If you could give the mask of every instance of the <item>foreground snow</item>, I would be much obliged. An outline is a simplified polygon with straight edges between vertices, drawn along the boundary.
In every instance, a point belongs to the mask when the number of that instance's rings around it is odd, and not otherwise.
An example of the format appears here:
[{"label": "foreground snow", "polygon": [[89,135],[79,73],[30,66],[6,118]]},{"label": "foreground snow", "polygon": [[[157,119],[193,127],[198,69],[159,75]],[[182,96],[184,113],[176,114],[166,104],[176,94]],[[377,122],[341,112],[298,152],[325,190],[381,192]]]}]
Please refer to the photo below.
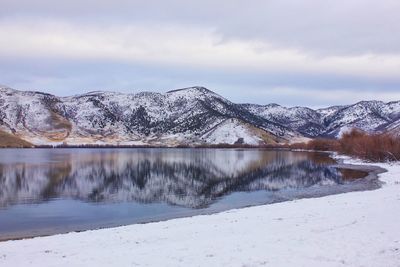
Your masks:
[{"label": "foreground snow", "polygon": [[0,242],[0,266],[230,266],[400,266],[400,165],[376,164],[389,170],[379,176],[385,183],[380,190],[362,192],[355,192],[312,199],[305,199],[224,212],[219,214],[171,220],[163,222],[129,226],[16,241]]}]

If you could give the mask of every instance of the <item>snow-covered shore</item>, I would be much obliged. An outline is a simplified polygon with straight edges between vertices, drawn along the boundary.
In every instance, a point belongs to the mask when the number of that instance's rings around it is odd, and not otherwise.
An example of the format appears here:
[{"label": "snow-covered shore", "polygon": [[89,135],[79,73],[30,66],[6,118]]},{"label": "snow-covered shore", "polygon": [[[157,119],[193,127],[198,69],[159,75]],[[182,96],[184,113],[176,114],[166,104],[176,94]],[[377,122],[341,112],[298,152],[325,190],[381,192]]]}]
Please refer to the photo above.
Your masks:
[{"label": "snow-covered shore", "polygon": [[[217,214],[193,217],[140,225],[135,225],[99,230],[14,241],[0,242],[0,266],[184,266],[400,266],[400,164],[372,164],[385,168],[388,172],[380,174],[380,178],[385,184],[379,190],[360,192],[354,192],[317,198],[305,199],[228,211]],[[345,163],[362,163],[346,158]]]}]

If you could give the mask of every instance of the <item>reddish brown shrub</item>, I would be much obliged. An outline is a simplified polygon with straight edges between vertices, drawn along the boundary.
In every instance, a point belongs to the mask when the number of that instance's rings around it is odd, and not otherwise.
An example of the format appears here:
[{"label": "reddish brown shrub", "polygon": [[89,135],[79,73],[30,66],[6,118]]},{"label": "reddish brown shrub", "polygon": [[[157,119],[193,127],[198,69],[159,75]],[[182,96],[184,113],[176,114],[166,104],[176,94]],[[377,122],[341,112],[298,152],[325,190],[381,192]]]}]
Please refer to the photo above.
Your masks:
[{"label": "reddish brown shrub", "polygon": [[337,140],[333,139],[316,139],[312,140],[307,144],[310,150],[329,151],[337,151],[339,147],[339,144]]},{"label": "reddish brown shrub", "polygon": [[341,138],[337,140],[331,139],[314,139],[307,143],[299,143],[290,145],[290,148],[295,149],[303,149],[325,151],[336,151],[345,154],[358,157],[367,160],[376,162],[393,161],[400,161],[400,138],[387,133],[383,134],[370,134],[357,130],[353,130],[344,134],[343,134]]},{"label": "reddish brown shrub", "polygon": [[352,130],[352,131],[343,135],[339,141],[340,145],[340,152],[358,157],[372,161],[380,162],[387,161],[396,161],[400,160],[400,139],[397,137],[386,133],[384,134],[368,134],[364,132],[357,130]]}]

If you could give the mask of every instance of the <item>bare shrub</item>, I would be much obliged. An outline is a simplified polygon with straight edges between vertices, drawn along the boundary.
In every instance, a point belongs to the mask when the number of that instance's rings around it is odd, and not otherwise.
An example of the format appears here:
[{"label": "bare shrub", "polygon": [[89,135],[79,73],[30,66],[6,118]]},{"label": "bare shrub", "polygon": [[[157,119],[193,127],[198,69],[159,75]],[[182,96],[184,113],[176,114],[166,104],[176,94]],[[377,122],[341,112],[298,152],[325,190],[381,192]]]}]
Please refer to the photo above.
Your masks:
[{"label": "bare shrub", "polygon": [[333,139],[314,139],[307,143],[299,143],[290,145],[290,148],[295,149],[302,149],[322,151],[336,151],[340,153],[358,157],[367,160],[375,162],[398,161],[400,160],[400,138],[387,133],[381,134],[371,134],[355,129],[347,133],[343,134],[341,138],[337,140]]},{"label": "bare shrub", "polygon": [[381,134],[368,134],[364,132],[357,130],[352,130],[352,131],[343,135],[339,141],[340,145],[340,152],[351,155],[359,157],[367,160],[379,162],[388,161],[398,161],[400,158],[400,139],[397,137],[387,133]]}]

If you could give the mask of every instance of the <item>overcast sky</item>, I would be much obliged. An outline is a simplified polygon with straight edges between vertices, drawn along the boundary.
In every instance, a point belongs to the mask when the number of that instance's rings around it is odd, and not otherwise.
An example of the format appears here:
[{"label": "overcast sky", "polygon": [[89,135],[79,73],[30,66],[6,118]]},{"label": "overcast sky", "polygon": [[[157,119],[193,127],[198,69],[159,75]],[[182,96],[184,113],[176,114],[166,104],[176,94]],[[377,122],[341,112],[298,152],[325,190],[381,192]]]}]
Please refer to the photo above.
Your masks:
[{"label": "overcast sky", "polygon": [[377,99],[387,101],[400,100],[400,0],[394,0],[313,0],[204,0],[200,1],[176,0],[71,0],[65,1],[43,0],[0,0],[0,83],[18,89],[43,91],[62,96],[97,90],[106,90],[126,92],[153,91],[163,92],[173,89],[197,85],[204,86],[235,102],[250,102],[264,104],[273,102],[289,106],[302,105],[313,107],[351,103],[361,100]]}]

